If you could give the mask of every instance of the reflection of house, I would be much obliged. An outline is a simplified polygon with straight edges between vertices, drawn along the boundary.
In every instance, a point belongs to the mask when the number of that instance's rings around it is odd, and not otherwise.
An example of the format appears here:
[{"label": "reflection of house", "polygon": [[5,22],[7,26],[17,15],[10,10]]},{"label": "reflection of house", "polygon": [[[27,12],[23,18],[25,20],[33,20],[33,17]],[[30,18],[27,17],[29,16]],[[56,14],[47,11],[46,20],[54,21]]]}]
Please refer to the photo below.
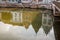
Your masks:
[{"label": "reflection of house", "polygon": [[42,23],[42,14],[40,12],[32,22],[32,25],[36,33],[38,32],[41,27]]},{"label": "reflection of house", "polygon": [[46,35],[49,33],[51,28],[52,28],[53,22],[51,14],[51,12],[47,10],[42,14],[42,25],[44,32],[45,30]]},{"label": "reflection of house", "polygon": [[[7,11],[3,10],[5,11],[0,11],[0,16],[1,14],[0,18],[2,22],[3,21],[5,23],[16,25],[23,26],[25,26],[27,29],[33,20],[36,20],[34,19],[39,12],[40,11],[36,12],[38,11],[28,11],[28,14],[27,11]],[[27,17],[27,15],[28,15],[28,16]],[[34,16],[33,17],[33,15],[34,15]]]},{"label": "reflection of house", "polygon": [[[0,12],[0,16],[1,14],[0,18],[3,20],[14,23],[21,23],[22,21],[22,13],[18,12],[12,12],[14,11],[8,12],[10,11],[6,12]],[[3,15],[6,14],[6,16]],[[8,15],[8,13],[9,13],[9,14]],[[11,20],[8,20],[9,19]]]},{"label": "reflection of house", "polygon": [[[48,27],[52,26],[52,20],[51,13],[43,13],[42,16],[42,25],[45,26],[50,26]],[[49,12],[48,10],[47,12]]]}]

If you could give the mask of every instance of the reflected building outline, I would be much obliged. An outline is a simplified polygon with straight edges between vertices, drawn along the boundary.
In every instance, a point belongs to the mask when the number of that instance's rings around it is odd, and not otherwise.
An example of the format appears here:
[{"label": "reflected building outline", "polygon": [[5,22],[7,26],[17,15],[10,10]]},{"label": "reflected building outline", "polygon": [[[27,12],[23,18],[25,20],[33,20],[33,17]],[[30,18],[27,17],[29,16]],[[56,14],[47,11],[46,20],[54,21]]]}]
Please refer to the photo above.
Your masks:
[{"label": "reflected building outline", "polygon": [[48,10],[44,11],[44,13],[42,15],[42,26],[46,34],[47,35],[50,31],[53,25],[53,20],[51,14],[52,13]]}]

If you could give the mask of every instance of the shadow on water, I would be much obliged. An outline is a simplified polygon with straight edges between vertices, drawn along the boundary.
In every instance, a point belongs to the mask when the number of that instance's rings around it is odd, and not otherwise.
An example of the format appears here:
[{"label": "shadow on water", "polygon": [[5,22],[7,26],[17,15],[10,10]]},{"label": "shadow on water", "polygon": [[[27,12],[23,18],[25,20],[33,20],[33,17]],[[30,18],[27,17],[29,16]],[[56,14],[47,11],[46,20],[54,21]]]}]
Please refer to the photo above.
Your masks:
[{"label": "shadow on water", "polygon": [[[55,35],[56,40],[60,40],[60,21],[56,21],[54,18],[54,25],[53,23]],[[56,18],[57,18],[57,17],[56,16]]]}]

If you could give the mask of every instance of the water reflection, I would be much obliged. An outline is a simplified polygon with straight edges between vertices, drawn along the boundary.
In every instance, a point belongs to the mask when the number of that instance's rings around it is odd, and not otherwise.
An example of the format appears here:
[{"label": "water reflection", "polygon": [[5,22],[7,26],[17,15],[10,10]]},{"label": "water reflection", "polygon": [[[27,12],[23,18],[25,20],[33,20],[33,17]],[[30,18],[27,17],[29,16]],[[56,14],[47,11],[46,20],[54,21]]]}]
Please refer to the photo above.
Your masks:
[{"label": "water reflection", "polygon": [[[27,13],[27,10],[24,10],[24,11],[14,11],[14,12],[13,11],[8,11],[8,13],[7,13],[7,11],[5,11],[3,12],[2,17],[0,16],[0,20],[2,21],[0,22],[0,34],[1,35],[0,38],[1,40],[55,40],[55,36],[54,36],[54,30],[53,30],[53,26],[52,26],[52,16],[51,16],[51,12],[47,10],[47,11],[45,11],[44,12],[40,10],[33,10],[34,11],[30,10],[28,11],[28,13]],[[4,16],[5,13],[7,13],[7,15]],[[11,16],[11,14],[13,14],[14,16]],[[10,16],[7,17],[7,15],[10,15]],[[0,12],[1,15],[2,11]],[[10,14],[10,12],[12,13]],[[11,24],[13,24],[12,26]],[[18,27],[17,25],[19,25]],[[37,11],[35,12],[35,11]],[[22,16],[20,17],[20,16]],[[9,13],[9,14],[8,13]],[[14,13],[14,14],[13,13]],[[16,16],[17,16],[17,17]],[[12,18],[11,17],[12,17]],[[16,17],[16,18],[15,17]],[[2,19],[1,19],[2,18]],[[14,23],[13,23],[14,22]]]},{"label": "water reflection", "polygon": [[48,10],[47,11],[46,9],[42,15],[42,25],[44,30],[46,34],[47,35],[50,31],[51,27],[52,29],[53,22],[52,15],[51,17],[52,12]]}]

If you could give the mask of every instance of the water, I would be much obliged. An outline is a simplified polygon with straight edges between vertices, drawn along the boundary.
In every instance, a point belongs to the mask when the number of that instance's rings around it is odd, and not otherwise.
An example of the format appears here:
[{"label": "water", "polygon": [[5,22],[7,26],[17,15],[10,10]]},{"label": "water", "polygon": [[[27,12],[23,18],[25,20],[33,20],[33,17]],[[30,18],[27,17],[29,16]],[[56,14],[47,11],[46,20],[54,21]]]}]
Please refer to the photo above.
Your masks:
[{"label": "water", "polygon": [[[0,11],[1,14],[3,12],[3,13],[0,18],[1,21],[0,21],[0,40],[55,40],[54,29],[53,29],[53,19],[51,15],[50,9],[49,11],[48,10],[43,11],[43,10],[39,10],[39,9],[23,9],[23,10],[22,9],[19,9],[19,10],[8,10],[8,11],[7,10],[2,10]],[[6,14],[5,16],[3,16],[5,12],[8,12],[9,14]],[[6,16],[10,14],[13,14],[12,16],[10,15],[10,16]],[[10,12],[12,12],[10,13]],[[18,16],[16,17],[16,16]],[[14,14],[13,13],[14,13]],[[16,18],[16,19],[15,18]]]}]

